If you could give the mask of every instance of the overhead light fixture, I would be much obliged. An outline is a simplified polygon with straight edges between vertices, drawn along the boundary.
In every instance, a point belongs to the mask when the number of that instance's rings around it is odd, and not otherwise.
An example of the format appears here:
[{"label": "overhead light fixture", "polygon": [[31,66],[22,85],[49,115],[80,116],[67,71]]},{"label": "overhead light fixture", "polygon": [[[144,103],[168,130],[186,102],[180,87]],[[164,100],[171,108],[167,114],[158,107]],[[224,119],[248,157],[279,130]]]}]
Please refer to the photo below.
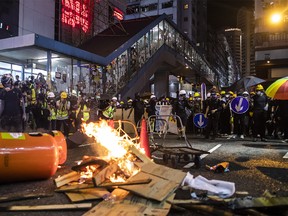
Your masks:
[{"label": "overhead light fixture", "polygon": [[[38,59],[37,62],[41,63],[42,62],[46,62],[47,60],[47,58],[42,58],[44,59]],[[51,61],[55,61],[59,60],[59,57],[53,57],[52,56]]]}]

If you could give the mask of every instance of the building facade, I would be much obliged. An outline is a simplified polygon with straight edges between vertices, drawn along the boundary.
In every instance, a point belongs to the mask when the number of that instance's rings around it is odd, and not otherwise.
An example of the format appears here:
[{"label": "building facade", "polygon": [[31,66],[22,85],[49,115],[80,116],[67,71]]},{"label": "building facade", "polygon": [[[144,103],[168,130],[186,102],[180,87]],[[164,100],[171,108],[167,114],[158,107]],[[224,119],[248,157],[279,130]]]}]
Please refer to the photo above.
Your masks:
[{"label": "building facade", "polygon": [[255,28],[254,19],[254,15],[253,10],[248,10],[248,9],[244,7],[239,9],[237,16],[237,28],[241,29],[242,33],[242,61],[238,63],[240,64],[240,75],[244,77],[244,76],[255,75],[255,59],[254,38],[254,26]]},{"label": "building facade", "polygon": [[[36,78],[41,74],[51,83],[53,88],[59,92],[64,90],[69,92],[74,88],[85,89],[85,91],[90,91],[90,65],[97,61],[98,57],[92,54],[86,53],[76,48],[80,44],[89,39],[99,32],[122,19],[125,11],[125,2],[120,0],[107,0],[103,1],[85,0],[11,0],[9,1],[0,1],[0,45],[1,52],[0,59],[0,76],[4,74],[11,74],[14,78],[17,74],[21,80],[26,80],[31,78],[32,76]],[[96,65],[95,70],[103,70]]]},{"label": "building facade", "polygon": [[207,0],[142,0],[138,1],[132,0],[127,0],[127,6],[125,18],[126,20],[144,17],[151,16],[160,15],[165,13],[190,39],[195,45],[204,50],[207,38]]},{"label": "building facade", "polygon": [[269,80],[273,80],[288,75],[288,18],[288,14],[287,10],[288,2],[287,0],[279,0],[275,1],[267,0],[255,0],[255,62],[256,76]]}]

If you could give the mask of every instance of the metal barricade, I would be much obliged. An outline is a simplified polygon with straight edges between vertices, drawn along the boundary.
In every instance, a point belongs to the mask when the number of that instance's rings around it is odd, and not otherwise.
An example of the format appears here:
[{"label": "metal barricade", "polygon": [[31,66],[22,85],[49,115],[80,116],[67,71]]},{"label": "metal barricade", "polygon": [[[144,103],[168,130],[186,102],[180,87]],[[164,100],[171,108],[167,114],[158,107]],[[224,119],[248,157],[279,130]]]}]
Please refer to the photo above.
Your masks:
[{"label": "metal barricade", "polygon": [[185,141],[187,147],[191,147],[192,149],[192,146],[188,140],[185,133],[181,118],[177,115],[173,115],[172,114],[168,115],[152,115],[148,117],[147,129],[149,133],[149,136],[150,146],[154,148],[161,147],[165,147],[164,142],[166,138],[167,134],[169,130],[169,120],[171,117],[177,121],[178,121],[181,126],[182,135]]}]

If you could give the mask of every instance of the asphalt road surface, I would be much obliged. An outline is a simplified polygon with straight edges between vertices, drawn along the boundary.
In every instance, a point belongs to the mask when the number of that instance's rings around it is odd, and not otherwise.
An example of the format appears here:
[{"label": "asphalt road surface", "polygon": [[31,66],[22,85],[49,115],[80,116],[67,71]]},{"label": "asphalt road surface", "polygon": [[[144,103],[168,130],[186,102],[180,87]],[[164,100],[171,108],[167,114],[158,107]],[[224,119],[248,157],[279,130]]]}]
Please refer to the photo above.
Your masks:
[{"label": "asphalt road surface", "polygon": [[[174,161],[168,160],[167,164],[162,161],[163,156],[162,152],[158,151],[153,152],[153,158],[155,162],[180,169],[186,172],[190,172],[194,177],[200,175],[208,179],[224,180],[235,183],[236,192],[232,197],[241,197],[246,196],[257,197],[261,197],[266,190],[277,197],[288,197],[288,162],[288,143],[283,143],[279,140],[268,140],[268,142],[252,142],[252,138],[238,139],[216,138],[216,140],[207,140],[200,136],[196,136],[188,135],[187,137],[193,148],[211,152],[209,155],[201,155],[200,168],[196,168],[193,162],[183,159]],[[10,216],[14,215],[25,216],[43,216],[47,215],[58,216],[63,215],[76,216],[84,214],[88,210],[60,211],[7,212],[1,212],[1,207],[5,207],[15,205],[33,205],[56,204],[69,204],[70,202],[65,194],[53,192],[56,188],[53,181],[55,178],[71,171],[71,167],[75,165],[75,161],[81,160],[84,155],[94,155],[90,145],[85,145],[81,147],[70,144],[68,151],[68,156],[67,161],[63,167],[59,169],[55,175],[49,179],[38,181],[22,182],[0,185],[0,197],[16,195],[20,196],[31,193],[41,193],[52,196],[35,199],[28,199],[16,201],[4,202],[0,203],[0,215]],[[185,140],[177,140],[175,136],[167,136],[166,139],[154,139],[157,144],[165,145],[165,147],[176,146],[187,146]],[[216,173],[206,168],[206,165],[212,166],[222,162],[229,162],[229,172],[221,173]],[[189,210],[184,211],[172,209],[168,215],[203,215],[201,211]],[[190,195],[190,191],[178,191],[176,196],[180,199],[187,199]],[[268,215],[288,215],[287,210],[280,213],[267,212]],[[99,201],[92,201],[92,205],[96,205]]]}]

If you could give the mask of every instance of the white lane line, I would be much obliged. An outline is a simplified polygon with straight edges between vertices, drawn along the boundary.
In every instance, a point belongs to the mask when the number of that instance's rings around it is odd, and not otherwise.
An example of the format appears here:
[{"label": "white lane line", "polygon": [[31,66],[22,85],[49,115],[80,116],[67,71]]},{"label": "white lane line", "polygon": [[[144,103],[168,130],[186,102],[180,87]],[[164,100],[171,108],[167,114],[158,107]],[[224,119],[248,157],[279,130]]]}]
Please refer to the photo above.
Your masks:
[{"label": "white lane line", "polygon": [[288,159],[288,152],[282,157],[286,159],[287,157]]},{"label": "white lane line", "polygon": [[[217,145],[208,151],[210,153],[211,153],[220,147],[221,147],[222,144],[219,144]],[[187,164],[182,168],[190,168],[196,164],[193,162],[191,162]],[[204,154],[200,156],[200,159],[203,159],[204,158],[208,155],[210,154]]]},{"label": "white lane line", "polygon": [[158,157],[154,155],[150,156],[154,159],[158,159],[162,160],[163,158],[162,157]]}]

